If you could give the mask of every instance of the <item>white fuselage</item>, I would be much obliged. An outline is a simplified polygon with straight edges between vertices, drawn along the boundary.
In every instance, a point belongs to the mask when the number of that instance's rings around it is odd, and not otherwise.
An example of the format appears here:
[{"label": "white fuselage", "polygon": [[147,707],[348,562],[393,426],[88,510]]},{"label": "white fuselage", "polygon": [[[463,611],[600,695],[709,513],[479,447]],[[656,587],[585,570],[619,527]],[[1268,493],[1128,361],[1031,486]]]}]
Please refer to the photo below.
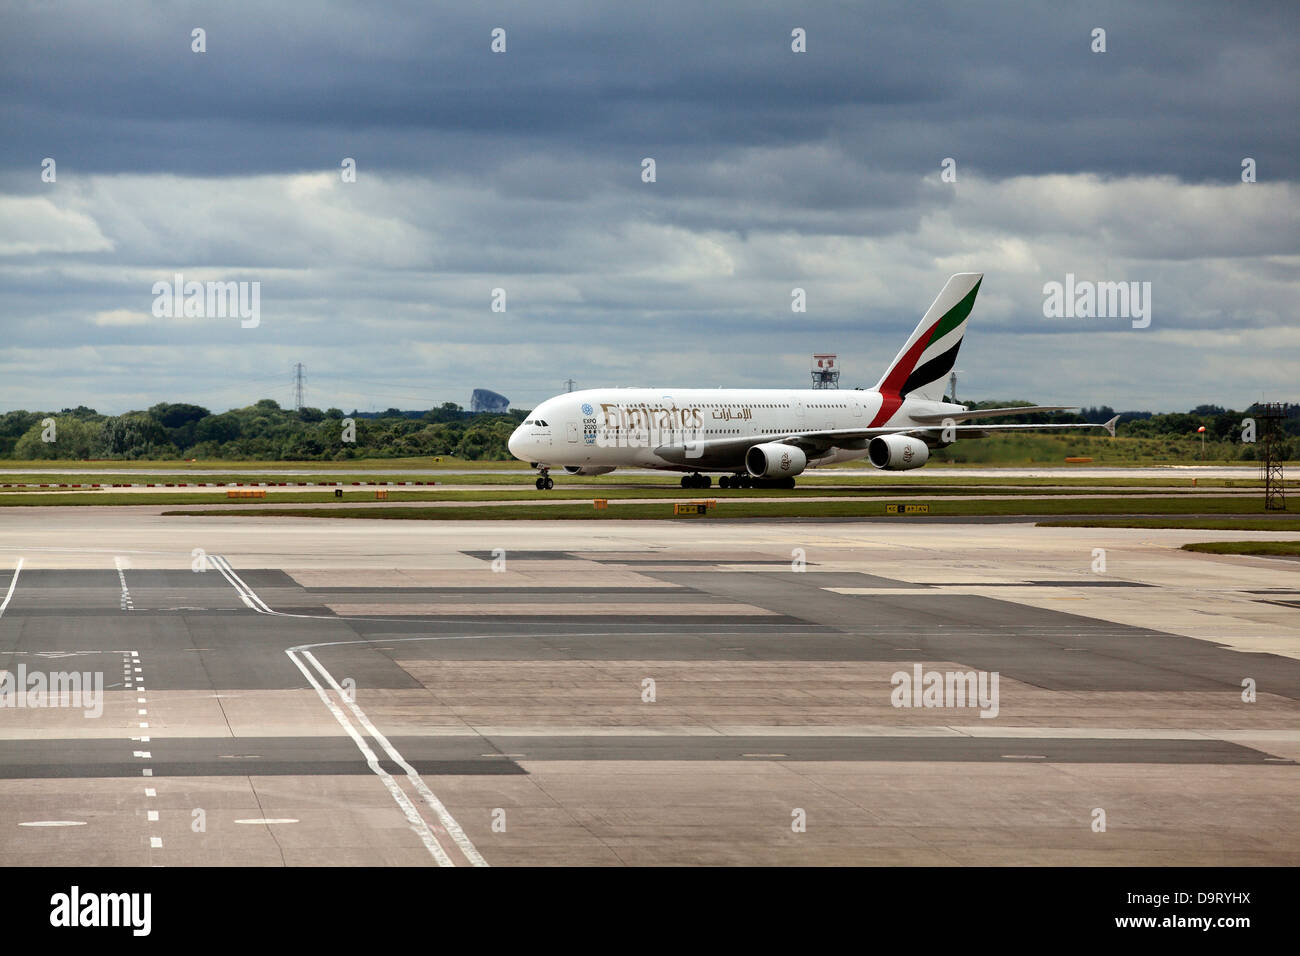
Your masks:
[{"label": "white fuselage", "polygon": [[[635,467],[680,471],[733,471],[732,467],[695,468],[665,460],[654,449],[698,442],[759,437],[773,441],[802,433],[915,424],[910,416],[963,412],[964,406],[913,398],[888,400],[876,389],[835,390],[600,388],[562,394],[540,403],[512,435],[507,446],[516,458],[546,466],[591,469]],[[823,456],[808,461],[808,468],[867,456],[863,441],[846,448],[832,446]]]}]

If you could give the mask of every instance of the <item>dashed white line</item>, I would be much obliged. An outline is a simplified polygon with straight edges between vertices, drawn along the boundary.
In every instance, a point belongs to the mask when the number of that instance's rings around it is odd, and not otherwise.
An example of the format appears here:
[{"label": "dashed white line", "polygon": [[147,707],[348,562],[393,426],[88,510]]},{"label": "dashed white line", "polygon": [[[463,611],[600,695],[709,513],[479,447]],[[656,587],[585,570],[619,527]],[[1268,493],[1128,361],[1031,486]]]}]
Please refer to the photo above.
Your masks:
[{"label": "dashed white line", "polygon": [[[127,670],[125,679],[128,688],[130,687],[131,677],[130,671],[133,665],[136,672],[140,672],[138,651],[123,652]],[[136,749],[131,752],[134,758],[147,761],[152,759],[152,750]],[[150,849],[159,849],[163,847],[162,837],[150,835]],[[150,809],[146,813],[147,821],[152,823],[160,821],[159,811]],[[130,741],[148,744],[151,738],[145,735],[130,736]],[[153,778],[153,767],[141,767],[142,778]],[[152,787],[144,787],[145,798],[156,798],[156,790]],[[146,702],[143,692],[144,688],[140,687],[136,703],[141,704]],[[147,727],[147,723],[140,721],[140,727]],[[145,714],[145,709],[139,709],[138,714]],[[126,594],[124,580],[122,593]],[[121,575],[121,567],[118,574]],[[130,656],[126,657],[127,652]]]},{"label": "dashed white line", "polygon": [[123,558],[119,556],[115,556],[114,560],[119,578],[121,589],[120,604],[122,611],[134,611],[133,603],[125,580]]}]

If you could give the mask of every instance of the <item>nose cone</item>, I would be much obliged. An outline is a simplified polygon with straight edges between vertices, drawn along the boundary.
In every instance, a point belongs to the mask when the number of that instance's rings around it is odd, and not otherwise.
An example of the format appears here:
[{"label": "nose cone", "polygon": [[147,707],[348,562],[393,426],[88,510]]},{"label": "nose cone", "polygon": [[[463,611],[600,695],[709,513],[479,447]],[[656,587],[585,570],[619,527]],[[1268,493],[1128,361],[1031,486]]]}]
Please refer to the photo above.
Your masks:
[{"label": "nose cone", "polygon": [[522,425],[514,430],[507,443],[508,449],[513,456],[521,460],[527,460],[524,450],[524,440],[521,433]]}]

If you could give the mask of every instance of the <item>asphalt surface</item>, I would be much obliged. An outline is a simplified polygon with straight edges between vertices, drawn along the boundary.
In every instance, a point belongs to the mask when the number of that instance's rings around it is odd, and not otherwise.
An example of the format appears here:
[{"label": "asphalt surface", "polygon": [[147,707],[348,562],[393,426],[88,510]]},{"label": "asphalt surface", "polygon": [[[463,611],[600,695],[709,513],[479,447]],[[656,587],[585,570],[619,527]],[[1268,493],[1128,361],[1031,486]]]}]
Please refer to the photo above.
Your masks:
[{"label": "asphalt surface", "polygon": [[[1215,766],[1275,775],[1288,801],[1295,794],[1293,704],[1300,699],[1300,659],[1272,653],[1243,655],[1237,647],[1042,604],[1092,594],[1139,601],[1164,589],[1151,581],[1053,574],[1051,567],[996,582],[957,566],[923,581],[891,576],[888,563],[810,559],[798,574],[778,549],[729,548],[723,538],[706,548],[533,547],[506,550],[522,579],[493,573],[494,548],[465,546],[442,557],[460,569],[454,574],[425,573],[423,584],[341,570],[313,576],[209,556],[205,572],[190,570],[183,551],[155,559],[172,567],[132,567],[132,559],[86,554],[84,567],[42,567],[39,553],[20,571],[0,571],[0,670],[73,670],[104,675],[103,717],[91,718],[74,709],[0,708],[0,862],[39,862],[41,831],[13,831],[34,818],[77,819],[78,792],[94,786],[207,786],[257,790],[275,778],[306,794],[313,778],[370,787],[377,802],[366,810],[409,838],[382,863],[441,862],[414,842],[424,831],[385,799],[382,784],[406,793],[453,862],[524,863],[615,862],[525,835],[496,849],[486,810],[520,799],[510,787],[545,787],[547,798],[624,862],[708,862],[717,856],[665,835],[663,855],[619,852],[619,834],[636,832],[634,800],[688,808],[730,773],[750,774],[755,766],[879,769],[897,791],[910,779],[978,765],[1131,768],[1137,783],[1159,766],[1197,782]],[[976,710],[899,709],[890,705],[890,675],[917,666],[999,673],[1003,716],[985,721]],[[1256,675],[1284,716],[1255,737],[1204,712],[1235,700],[1246,672]],[[169,857],[186,839],[173,833],[141,855],[138,835],[110,840],[105,862],[217,862],[212,855]],[[638,766],[663,774],[591,819],[580,795],[625,783]],[[786,862],[796,859],[744,832],[722,838],[735,861]],[[446,798],[473,852],[452,843],[458,826],[418,802],[426,782]],[[41,810],[20,796],[42,780],[71,808]],[[925,852],[898,861],[864,852],[829,862],[953,862]],[[1282,838],[1259,841],[1289,859],[1299,849],[1292,815]],[[365,863],[369,816],[340,858]],[[659,698],[637,700],[643,675],[657,675]],[[1297,596],[1275,586],[1260,589],[1259,604]],[[147,812],[116,796],[112,819]],[[1005,795],[1013,806],[1036,800],[1019,790]],[[1193,827],[1179,846],[1196,859]],[[471,797],[456,780],[481,781]],[[277,862],[251,851],[246,862]]]},{"label": "asphalt surface", "polygon": [[[391,636],[428,635],[401,648],[403,659],[555,659],[714,660],[727,645],[740,660],[871,661],[952,660],[1050,690],[1187,691],[1233,688],[1238,682],[1239,655],[1205,642],[969,594],[828,595],[826,587],[937,589],[857,572],[784,575],[711,571],[712,561],[658,559],[654,568],[682,562],[690,571],[650,571],[651,576],[679,586],[675,589],[508,589],[300,587],[280,570],[240,570],[239,575],[259,596],[288,617],[253,614],[221,574],[150,570],[126,573],[133,610],[120,613],[121,584],[115,570],[37,570],[26,573],[5,615],[7,641],[0,660],[8,671],[30,656],[76,652],[79,670],[102,663],[111,674],[113,657],[130,647],[148,662],[150,691],[298,689],[306,685],[284,651],[293,645],[322,644],[318,657],[371,688],[413,688],[419,684],[377,644]],[[174,772],[273,773],[338,772],[339,760],[365,772],[348,740],[339,740],[330,760],[319,759],[319,742],[279,740],[256,766],[213,763],[216,750],[229,749],[229,741],[170,740],[159,757]],[[93,755],[74,739],[7,744],[0,775],[21,776],[44,764],[52,769],[39,775],[75,776],[138,773],[137,762],[97,740]],[[576,593],[586,600],[679,603],[691,595],[707,595],[720,612],[682,618],[643,613],[539,621],[533,613],[511,614],[510,603],[569,601]],[[911,759],[907,737],[863,747],[824,737],[792,759]],[[653,754],[662,759],[737,759],[746,745],[654,740]],[[445,615],[435,619],[401,613],[403,603],[436,599],[474,605],[488,597],[502,605],[490,618]],[[1168,760],[1202,762],[1262,760],[1268,755],[1203,740],[1164,755]],[[647,742],[629,738],[599,746],[565,737],[561,744],[568,755],[584,748],[596,759],[644,759]],[[1102,741],[1058,741],[1051,759],[1092,761],[1115,755]],[[1266,662],[1280,693],[1300,700],[1300,661],[1277,658]],[[924,759],[1001,759],[998,741],[986,749],[947,740]],[[459,772],[500,772],[496,757],[457,751],[418,759],[463,763]],[[349,603],[386,604],[396,613],[341,619],[322,602],[345,596]],[[775,614],[743,624],[724,612],[730,603],[754,604]],[[530,747],[531,755],[555,754],[555,741]],[[518,555],[519,560],[565,557],[558,552]],[[1142,586],[1127,582],[1083,582],[1087,586]],[[621,559],[619,565],[650,563],[645,559]],[[899,649],[900,634],[909,634],[906,651]],[[268,750],[265,740],[243,749]]]}]

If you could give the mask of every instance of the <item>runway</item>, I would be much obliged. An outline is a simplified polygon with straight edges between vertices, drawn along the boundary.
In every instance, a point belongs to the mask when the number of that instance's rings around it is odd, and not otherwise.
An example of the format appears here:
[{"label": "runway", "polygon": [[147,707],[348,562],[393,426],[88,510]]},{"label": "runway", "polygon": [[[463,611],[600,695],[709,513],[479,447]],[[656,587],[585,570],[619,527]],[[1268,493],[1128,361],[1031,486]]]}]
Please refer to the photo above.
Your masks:
[{"label": "runway", "polygon": [[[0,864],[29,865],[1072,864],[1296,864],[1300,854],[1300,593],[1293,562],[1183,553],[1176,545],[1232,533],[1054,528],[958,521],[900,526],[847,522],[660,523],[327,521],[164,517],[151,508],[53,508],[7,513],[0,540],[0,669],[102,675],[100,714],[85,706],[0,707]],[[923,671],[998,674],[996,702],[897,706],[897,675]]]}]

